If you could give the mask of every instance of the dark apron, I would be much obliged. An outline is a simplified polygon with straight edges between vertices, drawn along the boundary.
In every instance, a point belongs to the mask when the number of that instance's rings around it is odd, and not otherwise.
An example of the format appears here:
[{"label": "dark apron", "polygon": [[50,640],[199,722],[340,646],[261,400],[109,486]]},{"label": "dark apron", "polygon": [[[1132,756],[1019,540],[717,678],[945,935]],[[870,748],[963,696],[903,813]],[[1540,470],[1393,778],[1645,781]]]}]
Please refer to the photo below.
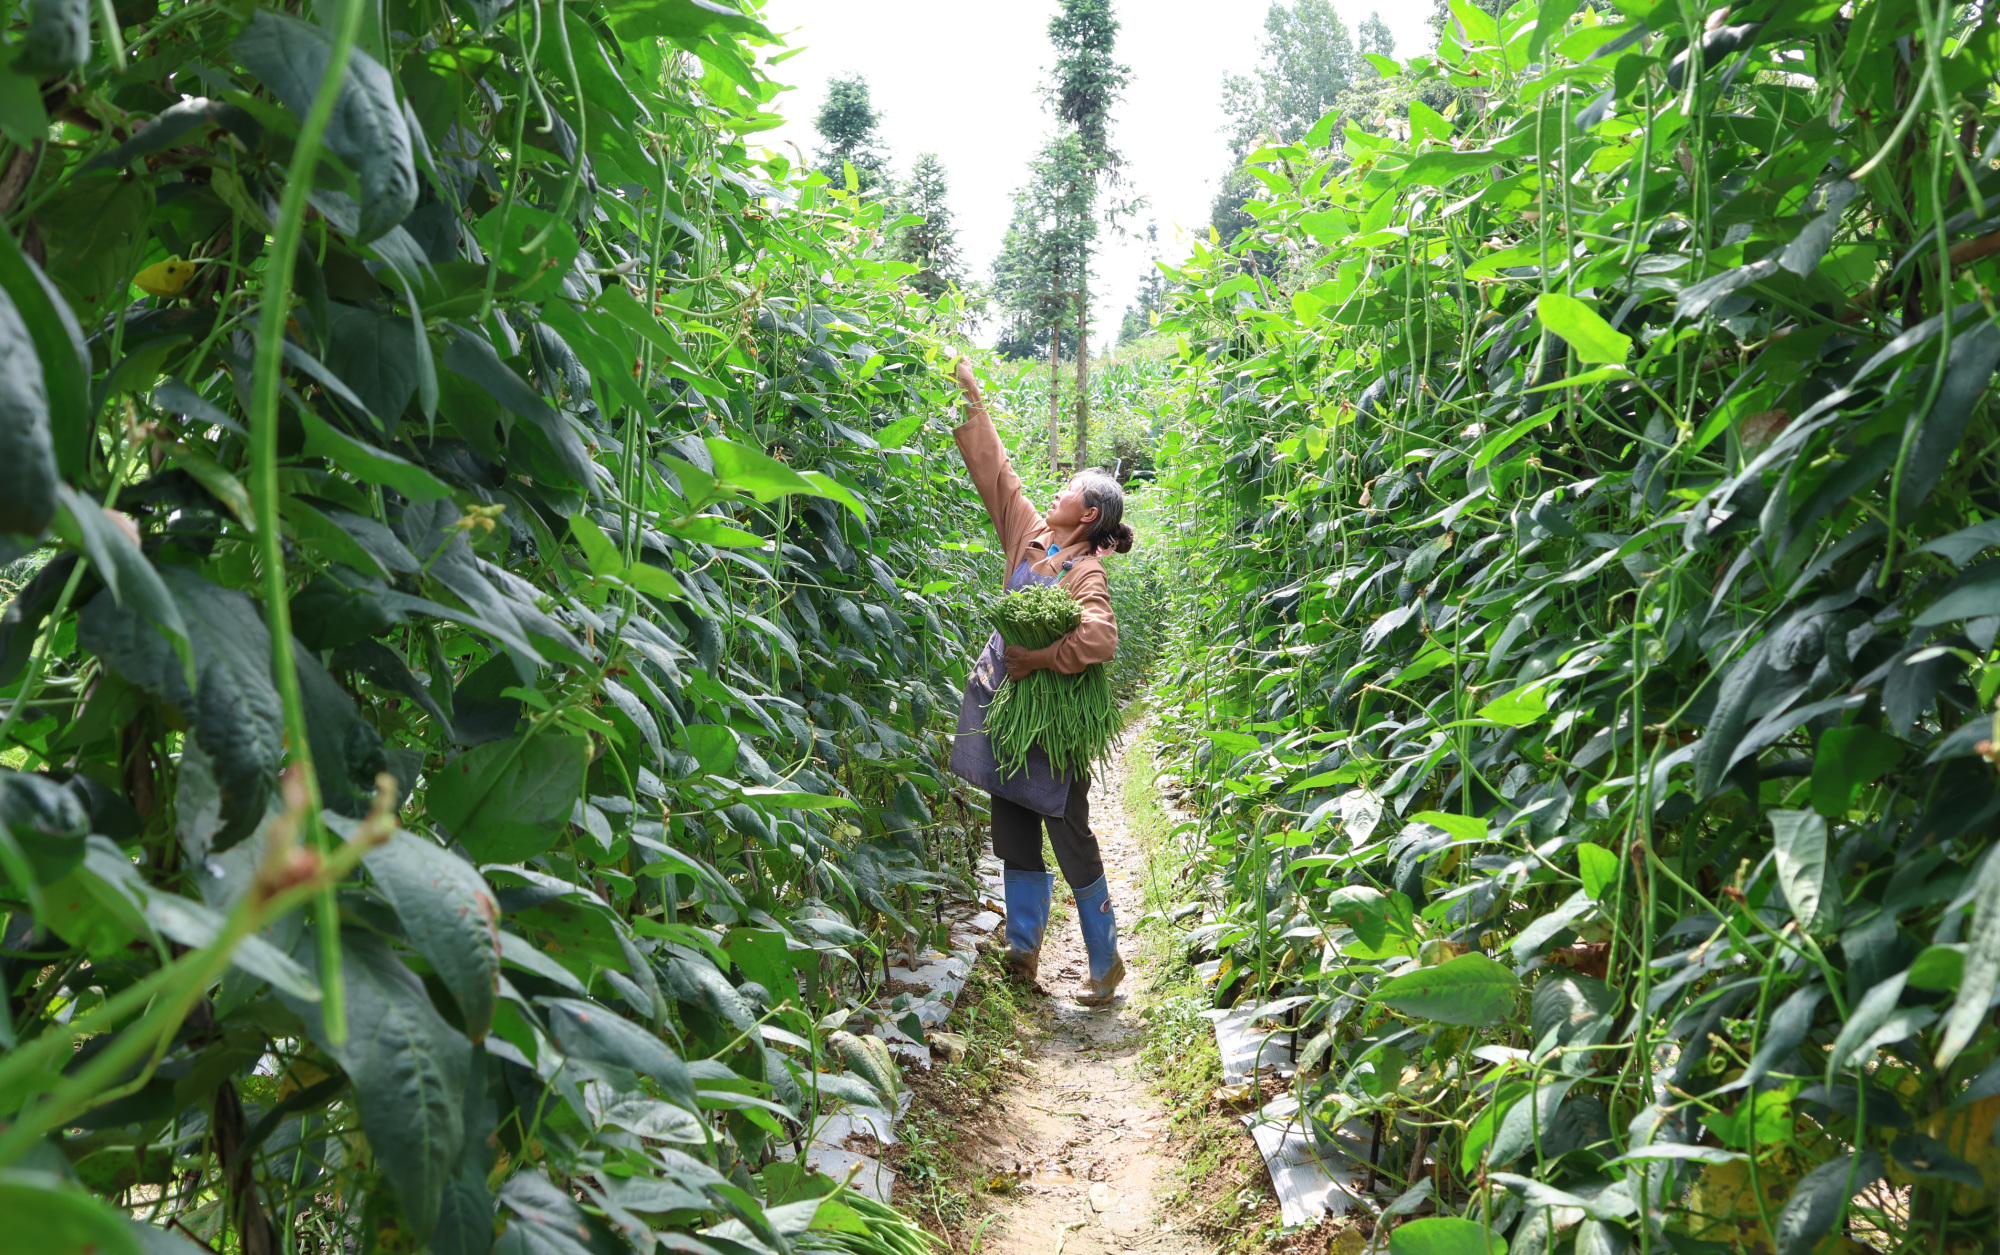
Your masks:
[{"label": "dark apron", "polygon": [[[999,685],[1007,679],[1003,639],[996,630],[971,670],[962,699],[950,763],[953,772],[976,787],[1047,817],[1060,818],[1065,814],[1072,778],[1057,774],[1039,745],[1029,748],[1025,772],[1002,775],[985,726],[987,709]],[[1007,580],[1006,590],[1009,595],[1029,587],[1059,583],[1061,575],[1045,577],[1033,572],[1029,560],[1023,560]]]}]

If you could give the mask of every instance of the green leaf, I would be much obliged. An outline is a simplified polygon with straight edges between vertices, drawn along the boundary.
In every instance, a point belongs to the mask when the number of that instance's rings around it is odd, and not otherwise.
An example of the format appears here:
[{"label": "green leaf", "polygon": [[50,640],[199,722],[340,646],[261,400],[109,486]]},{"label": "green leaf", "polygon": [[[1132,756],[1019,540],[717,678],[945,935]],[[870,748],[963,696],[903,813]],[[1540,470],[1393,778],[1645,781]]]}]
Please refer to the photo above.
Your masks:
[{"label": "green leaf", "polygon": [[1419,1219],[1402,1224],[1390,1233],[1388,1248],[1392,1255],[1506,1255],[1508,1243],[1482,1225],[1462,1218],[1437,1216]]},{"label": "green leaf", "polygon": [[246,529],[254,531],[255,520],[252,502],[241,481],[195,445],[182,443],[168,454],[168,463],[184,471],[226,507]]},{"label": "green leaf", "polygon": [[[360,183],[360,219],[357,243],[371,242],[407,218],[416,205],[418,190],[411,133],[389,72],[365,51],[354,48],[325,133],[325,146],[352,167]],[[301,121],[309,113],[332,56],[332,37],[320,26],[259,9],[252,22],[237,38],[232,48],[240,59]]]},{"label": "green leaf", "polygon": [[1984,396],[2000,361],[2000,326],[1987,322],[1953,339],[1941,387],[1905,456],[1897,508],[1905,519],[1931,495],[1959,448],[1974,408]]},{"label": "green leaf", "polygon": [[451,489],[427,470],[401,457],[358,441],[335,428],[324,419],[307,410],[301,410],[299,416],[306,432],[306,451],[309,455],[326,458],[364,482],[390,487],[415,501],[435,501],[450,497]]},{"label": "green leaf", "polygon": [[1608,365],[1599,367],[1549,383],[1525,389],[1523,394],[1544,392],[1553,390],[1582,387],[1600,383],[1634,378],[1630,369],[1622,365]]},{"label": "green leaf", "polygon": [[587,996],[587,990],[578,977],[562,964],[522,936],[513,932],[501,931],[500,936],[500,949],[504,965],[535,974],[581,997]]},{"label": "green leaf", "polygon": [[[916,413],[891,423],[875,433],[875,438],[884,450],[893,450],[904,445],[908,438],[920,430],[928,418],[928,414]],[[882,359],[878,355],[870,361],[878,362]]]},{"label": "green leaf", "polygon": [[1578,8],[1578,0],[1540,0],[1535,27],[1528,46],[1528,56],[1533,57],[1538,55],[1549,40],[1557,37]]},{"label": "green leaf", "polygon": [[374,520],[321,500],[288,495],[281,504],[286,519],[292,525],[297,537],[322,547],[328,555],[366,575],[387,580],[398,574],[418,574],[422,568],[415,557],[391,531]]},{"label": "green leaf", "polygon": [[1548,684],[1537,682],[1511,691],[1480,708],[1476,713],[1478,718],[1490,720],[1507,727],[1524,727],[1549,716]]},{"label": "green leaf", "polygon": [[793,809],[819,811],[842,809],[858,809],[858,804],[849,798],[817,794],[765,786],[747,786],[740,791],[746,799],[772,809]]},{"label": "green leaf", "polygon": [[127,1224],[144,1255],[203,1255],[207,1248],[199,1246],[177,1233],[136,1219],[128,1219]]},{"label": "green leaf", "polygon": [[499,357],[493,347],[482,337],[460,329],[444,357],[446,368],[471,380],[508,411],[528,421],[544,439],[574,486],[587,492],[596,486],[590,456],[571,423]]},{"label": "green leaf", "polygon": [[1460,1147],[1461,1170],[1469,1176],[1478,1172],[1500,1123],[1518,1100],[1529,1092],[1530,1085],[1518,1078],[1510,1079],[1507,1073],[1502,1072],[1490,1091],[1490,1100],[1470,1123]]},{"label": "green leaf", "polygon": [[1510,1105],[1499,1122],[1487,1152],[1487,1162],[1496,1167],[1511,1163],[1523,1155],[1534,1153],[1538,1138],[1545,1147],[1554,1142],[1556,1117],[1569,1091],[1577,1081],[1572,1077],[1541,1083],[1529,1094]]},{"label": "green leaf", "polygon": [[1847,1153],[1817,1167],[1798,1181],[1776,1221],[1776,1255],[1808,1255],[1825,1236],[1832,1232],[1852,1196],[1884,1176],[1883,1160],[1879,1153],[1871,1149]]},{"label": "green leaf", "polygon": [[1408,897],[1401,893],[1385,894],[1369,886],[1344,886],[1334,891],[1327,904],[1328,914],[1356,933],[1356,940],[1343,948],[1343,952],[1357,958],[1374,959],[1413,954],[1415,950],[1414,909]]},{"label": "green leaf", "polygon": [[421,368],[409,323],[405,319],[388,317],[336,301],[329,305],[329,341],[324,364],[354,392],[371,416],[379,420],[384,434],[394,431],[398,420],[420,387]]},{"label": "green leaf", "polygon": [[1258,752],[1262,747],[1256,738],[1247,734],[1219,728],[1205,729],[1203,734],[1214,743],[1216,751],[1233,759]]},{"label": "green leaf", "polygon": [[[122,867],[133,896],[140,901],[144,918],[164,937],[192,949],[212,945],[226,927],[226,919],[208,906],[140,883],[128,857],[98,837],[90,860],[100,874]],[[252,935],[241,939],[230,957],[233,965],[288,995],[312,1003],[323,996],[316,983],[302,967],[262,936]]]},{"label": "green leaf", "polygon": [[1489,464],[1506,451],[1526,434],[1553,421],[1560,413],[1559,409],[1551,407],[1517,422],[1486,439],[1474,457],[1472,469],[1477,470]]},{"label": "green leaf", "polygon": [[1607,889],[1614,887],[1620,878],[1621,861],[1614,852],[1592,843],[1586,842],[1576,847],[1584,894],[1594,901],[1603,901]]},{"label": "green leaf", "polygon": [[589,741],[580,736],[551,732],[542,732],[481,745],[458,756],[432,775],[427,804],[432,816],[483,863],[517,863],[555,846],[582,790],[590,753]]},{"label": "green leaf", "polygon": [[655,1079],[670,1098],[692,1111],[696,1106],[695,1088],[685,1063],[654,1034],[601,1005],[577,999],[541,998],[538,1002],[547,1009],[550,1030],[565,1055],[612,1066]]},{"label": "green leaf", "polygon": [[1709,1113],[1701,1116],[1701,1122],[1713,1131],[1727,1146],[1750,1151],[1789,1140],[1794,1127],[1792,1100],[1801,1084],[1793,1082],[1779,1088],[1756,1092],[1729,1114]]},{"label": "green leaf", "polygon": [[666,570],[642,561],[634,564],[623,571],[620,576],[629,584],[643,594],[666,600],[682,600],[687,595],[679,582]]},{"label": "green leaf", "polygon": [[49,122],[39,84],[35,78],[20,72],[13,66],[0,63],[0,132],[19,146],[27,147],[43,140],[47,134]]},{"label": "green leaf", "polygon": [[139,940],[159,944],[127,886],[104,876],[86,862],[75,866],[65,877],[43,887],[43,905],[48,926],[63,940],[86,951],[99,962],[108,960]]},{"label": "green leaf", "polygon": [[734,33],[769,39],[774,38],[764,25],[720,0],[616,0],[607,6],[615,29],[620,37],[628,40],[652,37],[689,40],[702,36]]},{"label": "green leaf", "polygon": [[1499,159],[1493,153],[1484,151],[1458,152],[1438,151],[1424,153],[1411,160],[1408,166],[1393,175],[1398,185],[1404,187],[1424,186],[1443,187],[1462,177],[1483,174],[1491,170]]},{"label": "green leaf", "polygon": [[1832,729],[1822,735],[1813,757],[1811,794],[1813,809],[1823,816],[1835,818],[1846,816],[1860,788],[1872,783],[1900,762],[1905,752],[1902,742],[1887,734],[1865,726]]},{"label": "green leaf", "polygon": [[1914,988],[1938,992],[1953,992],[1962,984],[1965,956],[1969,948],[1965,943],[1932,944],[1920,952],[1908,971],[1907,983]]},{"label": "green leaf", "polygon": [[44,271],[84,322],[94,322],[121,301],[147,245],[149,223],[155,207],[155,192],[151,180],[127,180],[115,173],[68,180],[41,208],[36,215],[45,246]]},{"label": "green leaf", "polygon": [[713,460],[715,478],[721,483],[768,503],[791,494],[823,495],[814,485],[789,467],[758,450],[722,438],[710,437],[703,441]]},{"label": "green leaf", "polygon": [[1899,1165],[1917,1175],[1955,1182],[1976,1190],[1985,1189],[1985,1179],[1977,1167],[1952,1153],[1943,1141],[1921,1134],[1906,1134],[1898,1137],[1891,1145],[1890,1152]]},{"label": "green leaf", "polygon": [[[1904,1014],[1897,1005],[1906,986],[1908,971],[1898,973],[1886,980],[1869,987],[1860,999],[1853,1003],[1828,1056],[1828,1067],[1837,1071],[1852,1062],[1865,1066],[1870,1063],[1878,1046],[1901,1038],[1900,1027],[1892,1023]],[[1884,1040],[1877,1040],[1876,1034],[1890,1026],[1890,1036]],[[1928,1014],[1936,1014],[1923,1007]]]},{"label": "green leaf", "polygon": [[661,530],[684,539],[726,548],[767,548],[770,544],[769,538],[732,526],[720,519],[709,516],[697,516],[672,521],[662,520],[660,524]]},{"label": "green leaf", "polygon": [[660,350],[670,360],[678,361],[684,359],[684,353],[669,329],[637,300],[623,284],[614,283],[607,286],[598,300],[598,308],[614,321]]},{"label": "green leaf", "polygon": [[2000,981],[2000,857],[1989,847],[1967,892],[1974,905],[1972,919],[1965,936],[1966,953],[1962,967],[1957,997],[1943,1020],[1936,1065],[1948,1068],[1988,1020],[1990,1004]]},{"label": "green leaf", "polygon": [[1473,44],[1496,44],[1499,38],[1499,31],[1495,18],[1480,5],[1467,0],[1447,0],[1450,17]]},{"label": "green leaf", "polygon": [[1981,552],[2000,543],[2000,519],[1988,519],[1918,546],[1919,550],[1944,556],[1955,567],[1963,567]]},{"label": "green leaf", "polygon": [[1536,1053],[1590,1039],[1595,1032],[1609,1027],[1608,1018],[1616,1009],[1617,999],[1604,981],[1558,968],[1545,968],[1536,983],[1531,998],[1531,1030]]},{"label": "green leaf", "polygon": [[9,294],[0,288],[0,358],[9,364],[0,374],[0,532],[37,537],[52,519],[57,507],[58,470],[50,432],[49,403],[36,343]]},{"label": "green leaf", "polygon": [[55,520],[56,531],[64,540],[83,551],[117,602],[134,610],[185,659],[189,632],[178,603],[156,570],[133,540],[96,502],[60,484],[57,489],[62,508]]},{"label": "green leaf", "polygon": [[1425,811],[1412,814],[1406,817],[1410,823],[1422,822],[1431,824],[1446,831],[1456,840],[1472,842],[1485,841],[1489,835],[1489,826],[1486,819],[1456,815],[1433,811]]},{"label": "green leaf", "polygon": [[1821,935],[1837,923],[1841,909],[1836,876],[1828,861],[1826,820],[1814,812],[1798,810],[1775,810],[1769,813],[1774,835],[1776,868],[1779,883],[1800,927],[1811,935]]},{"label": "green leaf", "polygon": [[43,271],[22,253],[11,232],[0,231],[0,289],[4,289],[31,335],[40,364],[47,400],[51,437],[61,471],[65,476],[78,476],[85,470],[94,408],[90,379],[90,358],[76,316]]},{"label": "green leaf", "polygon": [[86,1190],[52,1173],[15,1168],[0,1169],[0,1216],[7,1218],[0,1226],[0,1255],[146,1255],[124,1215],[96,1199]]},{"label": "green leaf", "polygon": [[[465,1138],[464,1102],[472,1054],[472,1044],[437,1013],[421,981],[378,938],[358,931],[343,932],[341,970],[348,1026],[347,1039],[336,1047],[326,1036],[317,1004],[286,999],[319,1047],[338,1061],[352,1083],[362,1125],[373,1154],[420,1246],[436,1227],[445,1186],[456,1173]],[[293,954],[317,971],[320,943],[309,928]]]},{"label": "green leaf", "polygon": [[636,409],[644,409],[648,404],[646,392],[634,373],[635,363],[630,341],[620,328],[598,311],[580,311],[565,299],[546,300],[542,308],[542,318],[577,355],[590,374],[595,385],[606,390],[617,401]]},{"label": "green leaf", "polygon": [[508,1177],[499,1187],[499,1200],[511,1215],[507,1222],[507,1231],[492,1248],[503,1255],[601,1255],[610,1248],[598,1241],[596,1229],[569,1193],[552,1185],[539,1169],[527,1168]]},{"label": "green leaf", "polygon": [[712,724],[690,724],[678,730],[673,738],[676,746],[696,758],[701,774],[726,776],[733,770],[738,756],[739,746],[736,736],[728,727]]},{"label": "green leaf", "polygon": [[[548,210],[516,202],[503,213],[497,208],[490,210],[474,224],[474,231],[482,247],[516,286],[510,295],[530,301],[546,301],[561,293],[564,276],[573,270],[580,248],[574,229]],[[505,239],[500,238],[504,217]]]},{"label": "green leaf", "polygon": [[773,995],[772,1002],[799,997],[785,935],[761,928],[737,927],[728,931],[722,942],[723,948],[746,979],[757,982]]},{"label": "green leaf", "polygon": [[615,576],[622,574],[626,567],[623,556],[612,544],[599,525],[583,512],[570,515],[569,527],[583,551],[588,568],[594,575]]},{"label": "green leaf", "polygon": [[1508,1016],[1519,992],[1519,983],[1513,972],[1482,954],[1463,954],[1442,964],[1412,971],[1385,981],[1376,987],[1375,1000],[1406,1015],[1447,1024],[1477,1026],[1499,1023]]},{"label": "green leaf", "polygon": [[1630,354],[1632,343],[1630,338],[1616,331],[1590,306],[1574,298],[1556,293],[1546,293],[1538,298],[1536,309],[1537,317],[1549,331],[1564,338],[1580,361],[1588,363],[1622,363]]},{"label": "green leaf", "polygon": [[[476,1042],[485,1037],[494,1017],[501,960],[497,900],[476,868],[427,839],[397,829],[386,843],[369,852],[364,860],[373,881],[397,913],[410,944],[432,964],[458,1004],[469,1037]],[[346,824],[335,823],[336,830],[348,831]]]}]

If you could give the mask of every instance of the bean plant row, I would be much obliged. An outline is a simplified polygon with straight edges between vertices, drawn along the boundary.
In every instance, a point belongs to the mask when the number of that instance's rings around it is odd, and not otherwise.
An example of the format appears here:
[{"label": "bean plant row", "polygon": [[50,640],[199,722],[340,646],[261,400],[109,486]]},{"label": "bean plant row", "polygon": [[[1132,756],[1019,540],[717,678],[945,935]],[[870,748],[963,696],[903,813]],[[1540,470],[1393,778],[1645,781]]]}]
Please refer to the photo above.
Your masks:
[{"label": "bean plant row", "polygon": [[1338,1180],[1367,1187],[1392,1251],[1620,1252],[1994,1251],[1999,1226],[2000,802],[1995,697],[2000,688],[2000,434],[1988,390],[2000,353],[1993,288],[2000,245],[2000,13],[1936,0],[1519,2],[1499,14],[1455,0],[1435,55],[1376,63],[1395,107],[1253,155],[1255,227],[1229,246],[1198,244],[1162,330],[1178,351],[1159,456],[1178,630],[1156,698],[1194,817],[1181,830],[1202,922],[1186,939],[1215,1002],[1291,1030],[1300,1110]]},{"label": "bean plant row", "polygon": [[861,1038],[887,1017],[922,1037],[905,992],[883,1013],[888,968],[945,939],[939,909],[965,891],[977,807],[942,772],[943,729],[998,567],[950,450],[937,334],[958,312],[915,296],[874,246],[899,225],[881,208],[761,147],[784,47],[754,15],[710,0],[334,0],[310,6],[204,0],[27,0],[0,19],[0,540],[7,584],[0,659],[0,1251],[465,1253],[909,1251],[929,1244],[904,1220],[796,1164],[809,1125],[838,1104],[883,1105],[895,1080]]}]

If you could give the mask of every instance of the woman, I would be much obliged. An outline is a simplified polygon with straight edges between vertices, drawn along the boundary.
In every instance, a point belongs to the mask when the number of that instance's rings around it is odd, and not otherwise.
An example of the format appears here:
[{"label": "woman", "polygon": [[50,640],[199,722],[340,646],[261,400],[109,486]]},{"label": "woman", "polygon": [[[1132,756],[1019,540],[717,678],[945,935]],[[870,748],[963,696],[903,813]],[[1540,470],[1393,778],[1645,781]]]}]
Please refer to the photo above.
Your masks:
[{"label": "woman", "polygon": [[[969,361],[959,359],[955,374],[966,400],[963,422],[953,434],[1005,554],[1009,593],[1030,585],[1059,583],[1082,604],[1082,620],[1077,629],[1045,649],[1004,648],[1006,676],[1017,680],[1045,667],[1070,675],[1113,658],[1119,634],[1099,553],[1132,549],[1133,530],[1121,521],[1124,497],[1116,481],[1098,471],[1080,473],[1057,495],[1045,516],[1029,502],[984,405]],[[1010,973],[1031,984],[1036,978],[1054,880],[1041,855],[1044,826],[1062,872],[1072,889],[1089,958],[1089,979],[1076,1001],[1089,1007],[1110,1004],[1124,972],[1098,841],[1089,826],[1088,776],[1071,779],[1055,817],[996,795],[991,800],[993,849],[1004,866],[1008,950],[1004,962]],[[968,731],[966,712],[961,712],[961,731]],[[983,723],[983,700],[975,707]],[[975,709],[969,689],[967,711]]]}]

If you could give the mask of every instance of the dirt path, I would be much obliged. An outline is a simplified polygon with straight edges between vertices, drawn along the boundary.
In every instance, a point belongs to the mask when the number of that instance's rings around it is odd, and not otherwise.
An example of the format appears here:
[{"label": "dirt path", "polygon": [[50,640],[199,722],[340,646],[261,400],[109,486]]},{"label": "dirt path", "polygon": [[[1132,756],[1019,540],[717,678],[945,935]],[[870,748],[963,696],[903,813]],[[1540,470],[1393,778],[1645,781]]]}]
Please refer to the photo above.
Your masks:
[{"label": "dirt path", "polygon": [[1006,1093],[990,1126],[980,1131],[994,1175],[1012,1174],[1020,1183],[999,1205],[997,1222],[987,1229],[980,1250],[1005,1255],[1085,1255],[1143,1251],[1153,1255],[1193,1255],[1206,1249],[1192,1234],[1173,1229],[1160,1203],[1175,1188],[1174,1165],[1164,1136],[1166,1113],[1141,1074],[1140,1057],[1145,1028],[1131,1004],[1148,979],[1128,929],[1141,912],[1144,856],[1126,821],[1123,804],[1125,756],[1114,774],[1092,786],[1093,824],[1100,839],[1128,973],[1115,1004],[1094,1010],[1077,1005],[1072,997],[1088,974],[1086,952],[1067,901],[1042,950],[1041,982],[1056,1013],[1031,1077]]}]

